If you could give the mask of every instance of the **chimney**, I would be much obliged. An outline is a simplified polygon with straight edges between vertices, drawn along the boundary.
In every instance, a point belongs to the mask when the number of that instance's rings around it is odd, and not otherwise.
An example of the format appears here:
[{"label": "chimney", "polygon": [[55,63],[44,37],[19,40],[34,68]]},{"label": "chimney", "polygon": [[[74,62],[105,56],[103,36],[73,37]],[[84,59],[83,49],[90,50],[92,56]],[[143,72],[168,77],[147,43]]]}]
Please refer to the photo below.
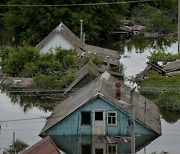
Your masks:
[{"label": "chimney", "polygon": [[115,96],[119,101],[121,98],[121,83],[119,82],[118,81],[115,85]]}]

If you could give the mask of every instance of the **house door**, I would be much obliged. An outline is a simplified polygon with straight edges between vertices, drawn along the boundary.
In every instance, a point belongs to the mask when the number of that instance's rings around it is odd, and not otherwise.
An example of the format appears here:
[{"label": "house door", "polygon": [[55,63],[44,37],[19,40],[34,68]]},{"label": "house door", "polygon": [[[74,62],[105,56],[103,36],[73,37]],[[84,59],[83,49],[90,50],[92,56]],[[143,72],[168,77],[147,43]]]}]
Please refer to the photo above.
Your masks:
[{"label": "house door", "polygon": [[93,135],[105,135],[105,111],[101,111],[103,110],[99,111],[94,111],[93,114]]}]

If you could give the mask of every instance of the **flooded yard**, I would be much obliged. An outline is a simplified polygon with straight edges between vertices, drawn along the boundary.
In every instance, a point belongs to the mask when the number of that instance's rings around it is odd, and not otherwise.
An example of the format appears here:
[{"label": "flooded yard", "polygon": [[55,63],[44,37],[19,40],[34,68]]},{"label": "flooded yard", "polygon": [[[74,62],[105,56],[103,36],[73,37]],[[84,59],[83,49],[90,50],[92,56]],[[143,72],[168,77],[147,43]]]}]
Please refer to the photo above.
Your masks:
[{"label": "flooded yard", "polygon": [[[1,127],[0,132],[0,153],[2,153],[3,149],[8,147],[13,141],[13,132],[15,132],[15,139],[21,139],[27,143],[27,144],[32,145],[39,141],[41,139],[38,135],[45,123],[46,117],[50,115],[50,112],[41,108],[31,106],[25,110],[22,102],[14,103],[17,100],[14,100],[4,93],[0,93],[0,123]],[[142,146],[138,150],[138,154],[148,154],[154,152],[163,152],[161,151],[169,152],[174,154],[178,154],[180,151],[180,119],[175,122],[168,122],[163,118],[161,119],[162,127],[162,135],[153,141],[150,139],[151,143],[146,146],[141,142]],[[125,50],[120,61],[121,61],[125,68],[125,74],[128,78],[138,73],[146,67],[147,57],[151,54],[149,53],[155,49],[151,47],[151,44],[139,50],[135,47],[131,47],[130,51],[128,47],[125,47]],[[62,143],[63,141],[59,138],[55,137],[54,139],[56,143],[60,148],[69,149],[69,153],[71,154],[72,148],[73,147],[78,151],[79,139],[75,138],[71,138],[73,143],[71,145],[68,141],[68,144]],[[177,43],[171,43],[171,45],[167,46],[167,51],[172,52],[177,52]],[[121,143],[119,152],[125,152],[129,153],[128,149],[129,145]],[[90,139],[84,139],[84,145],[90,144],[91,145],[95,145],[91,137]],[[108,152],[107,148],[109,147],[104,147],[104,145],[98,145],[103,146],[106,150],[102,151],[104,154]],[[89,146],[84,146],[85,149],[89,149]],[[91,152],[96,153],[95,149]],[[127,150],[122,148],[127,147]],[[72,154],[74,154],[73,150]]]}]

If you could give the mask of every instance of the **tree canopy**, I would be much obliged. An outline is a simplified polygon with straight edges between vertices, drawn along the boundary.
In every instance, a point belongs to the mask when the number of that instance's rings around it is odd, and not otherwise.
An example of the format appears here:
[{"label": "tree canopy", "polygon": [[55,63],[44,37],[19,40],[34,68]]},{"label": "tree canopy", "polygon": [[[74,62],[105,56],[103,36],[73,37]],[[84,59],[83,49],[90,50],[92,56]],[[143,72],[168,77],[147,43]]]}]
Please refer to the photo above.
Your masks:
[{"label": "tree canopy", "polygon": [[[107,34],[120,26],[122,20],[123,14],[127,9],[127,4],[119,4],[115,5],[108,5],[86,6],[82,6],[74,7],[76,6],[62,7],[27,7],[23,6],[19,7],[9,7],[7,12],[3,16],[4,22],[8,29],[16,39],[17,43],[24,41],[34,45],[37,43],[51,31],[61,22],[65,24],[74,32],[78,35],[80,31],[80,19],[84,19],[84,31],[87,35],[87,41],[91,40],[92,41],[98,40],[102,36],[107,36]],[[8,0],[8,4],[35,4],[39,5],[44,4],[67,4],[90,3],[94,3],[91,1],[69,0],[70,1],[60,0],[54,1],[52,2],[48,0],[26,0],[22,1],[16,0]],[[106,0],[101,0],[100,2],[109,2]],[[118,0],[112,0],[113,3]]]},{"label": "tree canopy", "polygon": [[[129,3],[119,3],[112,5],[70,6],[41,6],[35,7],[21,6],[11,7],[13,6],[5,7],[0,7],[0,27],[5,27],[8,31],[9,37],[14,38],[14,43],[19,44],[22,42],[30,43],[28,44],[35,46],[39,42],[60,23],[62,22],[66,25],[78,36],[80,32],[80,19],[84,19],[84,31],[86,34],[86,41],[96,45],[100,40],[105,39],[114,31],[117,31],[122,24],[126,16],[129,19],[135,19],[139,23],[147,26],[147,30],[151,32],[157,31],[170,33],[175,28],[177,23],[177,0],[157,0],[151,2]],[[55,5],[68,4],[100,3],[110,2],[107,0],[93,1],[85,0],[87,1],[77,0],[58,0],[54,1],[44,0],[26,0],[22,1],[18,0],[2,0],[0,4],[22,5],[26,4],[33,5],[42,5],[51,4]],[[120,2],[120,0],[111,0],[111,2]]]}]

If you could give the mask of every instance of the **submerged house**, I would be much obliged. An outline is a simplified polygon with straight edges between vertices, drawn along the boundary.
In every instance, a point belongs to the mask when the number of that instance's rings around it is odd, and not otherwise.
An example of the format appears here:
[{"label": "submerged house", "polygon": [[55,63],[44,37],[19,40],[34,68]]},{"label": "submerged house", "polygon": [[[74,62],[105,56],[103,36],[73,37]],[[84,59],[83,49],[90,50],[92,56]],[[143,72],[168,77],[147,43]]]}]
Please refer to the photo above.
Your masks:
[{"label": "submerged house", "polygon": [[77,89],[81,88],[99,76],[105,71],[109,71],[107,72],[109,73],[113,76],[121,80],[123,80],[123,78],[124,78],[122,74],[112,71],[111,72],[111,68],[107,66],[100,67],[95,64],[91,61],[88,62],[88,63],[77,72],[74,80],[65,90],[64,95],[77,91]]},{"label": "submerged house", "polygon": [[[112,76],[107,72],[104,72],[102,75],[91,82],[87,85],[80,89],[68,98],[58,104],[54,109],[50,117],[48,118],[46,123],[40,134],[41,137],[57,135],[95,135],[118,136],[129,136],[130,132],[130,120],[129,122],[131,112],[130,107],[130,95],[131,89],[117,79]],[[133,98],[136,108],[136,136],[145,135],[153,135],[157,136],[161,135],[161,130],[160,115],[158,107],[150,101],[144,97],[137,93],[136,93]]]},{"label": "submerged house", "polygon": [[120,57],[117,51],[112,50],[99,47],[87,44],[84,41],[83,46],[80,39],[80,38],[75,35],[67,26],[62,23],[60,23],[56,28],[39,43],[36,46],[36,47],[40,52],[45,53],[54,48],[59,47],[63,48],[64,49],[75,49],[78,53],[80,55],[86,55],[97,54],[101,55],[104,59],[104,63],[110,63],[110,65],[117,66],[119,65],[119,59]]},{"label": "submerged house", "polygon": [[[68,154],[130,154],[131,152],[131,148],[130,137],[122,137],[102,136],[69,136],[65,135],[67,136],[53,136],[51,137],[54,142],[59,149]],[[156,137],[154,136],[137,136],[136,139],[136,144],[135,151],[137,152],[143,148],[148,144],[153,141]]]},{"label": "submerged house", "polygon": [[170,62],[164,65],[163,66],[163,70],[167,72],[165,73],[169,76],[180,75],[180,60],[175,60],[177,61]]},{"label": "submerged house", "polygon": [[153,71],[157,72],[158,74],[165,75],[166,73],[166,71],[162,69],[162,67],[157,64],[155,64],[151,62],[147,62],[147,65],[144,71],[144,72]]}]

